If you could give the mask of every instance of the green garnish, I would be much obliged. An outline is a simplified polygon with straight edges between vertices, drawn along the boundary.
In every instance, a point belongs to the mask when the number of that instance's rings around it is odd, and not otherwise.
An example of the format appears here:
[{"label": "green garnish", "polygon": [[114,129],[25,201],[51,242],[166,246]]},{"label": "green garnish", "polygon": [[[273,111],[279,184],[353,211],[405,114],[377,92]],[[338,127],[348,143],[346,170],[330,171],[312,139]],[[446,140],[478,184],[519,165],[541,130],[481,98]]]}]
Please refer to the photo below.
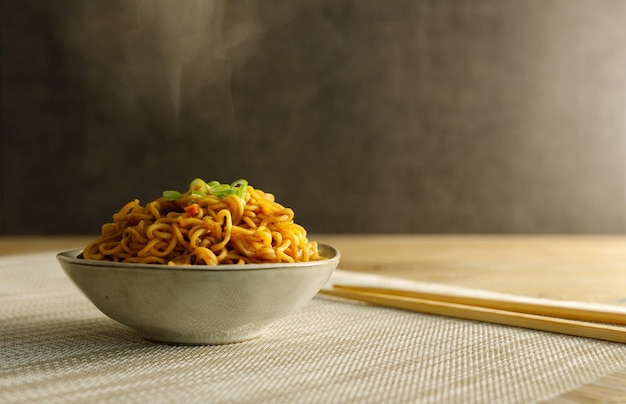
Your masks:
[{"label": "green garnish", "polygon": [[207,195],[209,192],[209,187],[206,182],[199,178],[195,178],[190,184],[190,185],[189,189],[192,194],[197,195]]},{"label": "green garnish", "polygon": [[[244,179],[239,179],[230,184],[222,184],[217,181],[206,182],[199,178],[195,178],[190,184],[188,192],[193,195],[203,196],[214,195],[221,199],[230,195],[235,195],[243,199],[245,198],[246,189],[248,185],[248,181]],[[170,200],[176,200],[181,197],[182,194],[176,191],[171,190],[163,191],[163,198]]]},{"label": "green garnish", "polygon": [[211,186],[208,191],[212,194],[217,196],[221,198],[227,194],[230,189],[230,186],[226,184],[218,184],[220,185]]},{"label": "green garnish", "polygon": [[181,195],[180,192],[171,190],[167,190],[163,192],[163,198],[164,198],[171,201],[174,200],[178,199]]}]

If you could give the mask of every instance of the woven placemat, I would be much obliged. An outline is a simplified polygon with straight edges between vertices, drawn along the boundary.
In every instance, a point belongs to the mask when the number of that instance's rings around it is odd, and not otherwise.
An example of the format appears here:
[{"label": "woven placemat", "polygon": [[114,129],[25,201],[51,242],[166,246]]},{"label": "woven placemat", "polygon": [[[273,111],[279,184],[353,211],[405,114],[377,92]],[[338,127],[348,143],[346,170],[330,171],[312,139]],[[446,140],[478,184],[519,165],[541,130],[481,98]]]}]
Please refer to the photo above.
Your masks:
[{"label": "woven placemat", "polygon": [[[600,383],[610,383],[612,375],[626,374],[626,346],[621,344],[408,312],[320,297],[314,299],[298,312],[276,323],[261,337],[244,343],[216,346],[177,346],[157,344],[144,340],[132,330],[104,316],[85,299],[57,265],[54,252],[0,257],[0,402],[234,402],[238,403],[267,402],[301,403],[337,402],[390,403],[423,402],[446,403],[491,402],[523,403],[550,400],[569,403],[571,391]],[[616,390],[603,398],[608,402],[619,402],[621,392]]]}]

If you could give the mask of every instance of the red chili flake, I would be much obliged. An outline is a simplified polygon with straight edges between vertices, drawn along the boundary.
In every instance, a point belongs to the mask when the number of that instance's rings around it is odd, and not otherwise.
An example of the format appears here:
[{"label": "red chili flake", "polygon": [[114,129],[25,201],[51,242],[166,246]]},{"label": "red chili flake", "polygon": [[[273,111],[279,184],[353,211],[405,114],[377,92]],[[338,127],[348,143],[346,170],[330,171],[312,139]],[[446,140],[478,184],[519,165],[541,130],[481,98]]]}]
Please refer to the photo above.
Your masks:
[{"label": "red chili flake", "polygon": [[193,204],[184,208],[186,212],[189,216],[194,216],[197,214],[198,214],[200,208],[198,204]]}]

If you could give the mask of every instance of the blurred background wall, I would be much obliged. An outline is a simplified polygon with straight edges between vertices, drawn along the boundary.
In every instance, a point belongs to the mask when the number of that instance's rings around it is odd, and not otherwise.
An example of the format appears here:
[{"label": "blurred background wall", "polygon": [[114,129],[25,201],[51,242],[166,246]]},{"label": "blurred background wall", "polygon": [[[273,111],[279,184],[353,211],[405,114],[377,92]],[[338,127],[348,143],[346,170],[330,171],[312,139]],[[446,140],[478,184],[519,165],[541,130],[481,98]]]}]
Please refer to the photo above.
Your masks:
[{"label": "blurred background wall", "polygon": [[222,0],[2,0],[0,191],[0,234],[95,234],[125,202],[137,197],[144,203],[159,196],[163,189],[184,190],[193,177],[230,182],[242,176],[296,211],[296,220],[313,233],[623,233],[626,227],[626,45],[626,1],[616,0],[300,0]]}]

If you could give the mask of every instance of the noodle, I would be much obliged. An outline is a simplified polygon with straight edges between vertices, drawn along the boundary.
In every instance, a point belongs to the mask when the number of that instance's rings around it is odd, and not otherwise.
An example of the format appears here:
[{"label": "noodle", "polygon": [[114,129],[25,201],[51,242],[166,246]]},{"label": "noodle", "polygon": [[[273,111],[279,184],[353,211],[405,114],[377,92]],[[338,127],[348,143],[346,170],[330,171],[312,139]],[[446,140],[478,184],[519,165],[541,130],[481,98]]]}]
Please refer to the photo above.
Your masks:
[{"label": "noodle", "polygon": [[276,202],[274,196],[248,185],[234,193],[214,194],[209,191],[194,193],[194,181],[189,191],[171,198],[161,197],[142,206],[137,199],[122,206],[119,212],[113,215],[113,222],[104,224],[100,236],[83,250],[84,259],[137,263],[149,263],[175,265],[202,265],[293,262],[301,262],[321,259],[317,243],[308,240],[306,230],[294,221],[294,211]]}]

